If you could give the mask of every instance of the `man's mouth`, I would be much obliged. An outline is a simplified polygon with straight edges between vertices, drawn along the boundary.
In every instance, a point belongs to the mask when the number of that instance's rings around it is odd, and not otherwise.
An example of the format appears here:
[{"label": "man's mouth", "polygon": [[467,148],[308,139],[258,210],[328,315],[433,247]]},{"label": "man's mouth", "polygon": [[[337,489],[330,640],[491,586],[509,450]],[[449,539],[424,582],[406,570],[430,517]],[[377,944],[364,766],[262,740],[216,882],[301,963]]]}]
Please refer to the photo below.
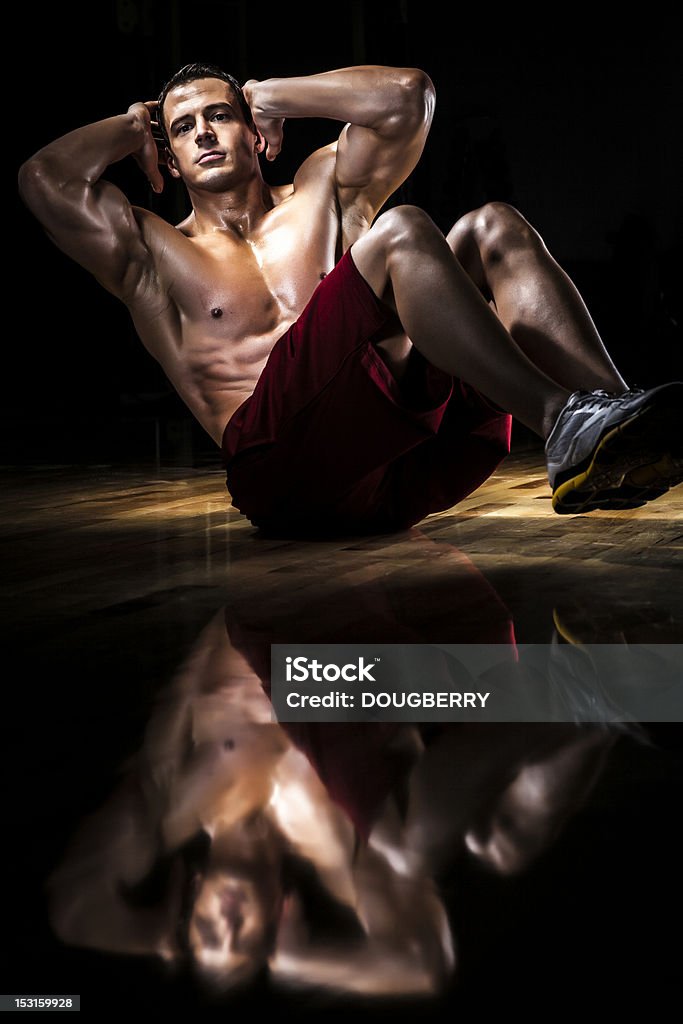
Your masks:
[{"label": "man's mouth", "polygon": [[201,164],[208,162],[212,162],[220,160],[224,158],[224,154],[217,151],[212,151],[202,155],[197,162]]}]

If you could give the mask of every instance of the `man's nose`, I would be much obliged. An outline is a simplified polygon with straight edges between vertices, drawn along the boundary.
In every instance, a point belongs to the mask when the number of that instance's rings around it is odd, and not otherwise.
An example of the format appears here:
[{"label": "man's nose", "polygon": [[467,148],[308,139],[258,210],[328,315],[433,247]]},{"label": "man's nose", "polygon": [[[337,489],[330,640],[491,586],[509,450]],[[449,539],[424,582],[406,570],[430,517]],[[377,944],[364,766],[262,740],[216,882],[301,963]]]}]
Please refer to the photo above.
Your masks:
[{"label": "man's nose", "polygon": [[196,140],[197,144],[201,144],[207,136],[208,137],[214,139],[216,138],[215,134],[209,123],[202,120],[203,119],[198,119],[196,125]]}]

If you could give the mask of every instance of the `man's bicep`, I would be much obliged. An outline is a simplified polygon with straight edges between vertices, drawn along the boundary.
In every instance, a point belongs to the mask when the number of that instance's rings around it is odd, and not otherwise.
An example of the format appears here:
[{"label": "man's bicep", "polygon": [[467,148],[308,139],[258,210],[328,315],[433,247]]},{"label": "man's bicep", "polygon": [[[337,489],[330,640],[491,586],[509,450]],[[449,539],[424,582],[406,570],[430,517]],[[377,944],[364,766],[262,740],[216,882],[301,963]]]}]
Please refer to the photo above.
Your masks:
[{"label": "man's bicep", "polygon": [[406,179],[416,166],[422,154],[432,120],[434,107],[434,91],[430,81],[425,75],[425,81],[418,84],[404,108],[375,128],[351,124],[345,126],[338,141],[336,167],[336,185],[342,206],[364,200],[371,208],[374,215],[388,198]]},{"label": "man's bicep", "polygon": [[73,181],[60,188],[36,189],[26,194],[25,200],[51,240],[59,249],[94,275],[106,289],[124,301],[151,262],[152,256],[146,245],[132,207],[125,195],[113,184],[101,179],[92,185],[84,181]]}]

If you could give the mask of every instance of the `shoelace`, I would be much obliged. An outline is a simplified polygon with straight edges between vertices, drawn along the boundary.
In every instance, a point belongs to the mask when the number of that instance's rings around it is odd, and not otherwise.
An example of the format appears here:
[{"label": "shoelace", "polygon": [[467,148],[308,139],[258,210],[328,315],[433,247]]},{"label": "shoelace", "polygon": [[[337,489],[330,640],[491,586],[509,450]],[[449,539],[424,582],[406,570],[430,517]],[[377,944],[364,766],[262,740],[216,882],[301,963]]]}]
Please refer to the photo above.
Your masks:
[{"label": "shoelace", "polygon": [[581,389],[574,393],[575,396],[577,400],[600,397],[603,398],[610,398],[615,397],[614,394],[603,390],[585,390]]},{"label": "shoelace", "polygon": [[635,387],[620,393],[607,391],[602,389],[597,389],[590,391],[582,391],[579,393],[583,396],[587,396],[605,398],[620,398],[622,399],[645,393],[645,388]]}]

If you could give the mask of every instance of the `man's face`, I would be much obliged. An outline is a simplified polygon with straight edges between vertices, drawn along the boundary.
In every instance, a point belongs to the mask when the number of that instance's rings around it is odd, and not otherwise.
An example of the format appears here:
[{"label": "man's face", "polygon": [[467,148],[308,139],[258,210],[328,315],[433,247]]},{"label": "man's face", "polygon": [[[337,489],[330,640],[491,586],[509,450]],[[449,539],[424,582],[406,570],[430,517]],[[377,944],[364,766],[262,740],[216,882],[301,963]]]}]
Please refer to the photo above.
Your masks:
[{"label": "man's face", "polygon": [[279,914],[279,894],[270,891],[274,888],[269,880],[263,885],[238,873],[233,873],[228,865],[225,869],[214,869],[203,881],[195,900],[189,927],[189,941],[195,961],[205,967],[220,971],[227,979],[231,974],[248,975],[262,966],[268,955],[267,933],[269,923]]},{"label": "man's face", "polygon": [[260,150],[259,139],[245,123],[239,104],[229,84],[219,79],[205,78],[182,84],[171,90],[165,99],[163,112],[172,150],[173,161],[169,161],[169,168],[173,176],[182,178],[188,186],[214,192],[224,191],[253,176],[258,168],[256,153]]}]

